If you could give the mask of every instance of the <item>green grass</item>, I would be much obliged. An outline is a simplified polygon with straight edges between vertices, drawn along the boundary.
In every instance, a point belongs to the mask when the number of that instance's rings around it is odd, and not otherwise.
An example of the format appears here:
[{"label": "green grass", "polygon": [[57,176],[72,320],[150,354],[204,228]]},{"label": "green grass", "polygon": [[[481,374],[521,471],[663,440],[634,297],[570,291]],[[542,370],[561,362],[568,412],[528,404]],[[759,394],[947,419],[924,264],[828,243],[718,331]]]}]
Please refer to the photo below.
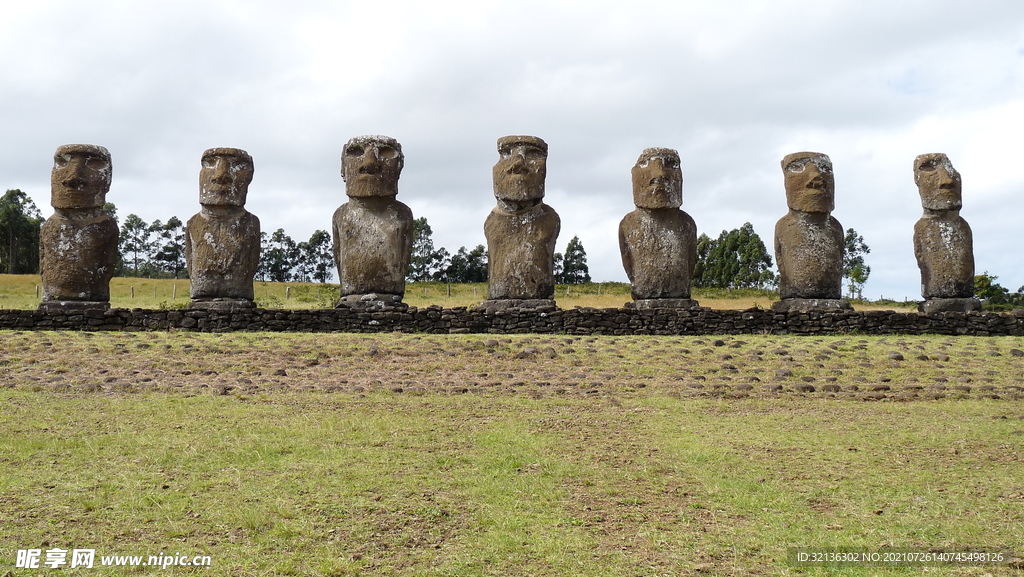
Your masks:
[{"label": "green grass", "polygon": [[427,400],[376,394],[361,398],[287,394],[244,401],[234,396],[177,398],[164,395],[62,398],[25,392],[9,392],[0,451],[5,459],[2,568],[9,568],[15,548],[92,547],[106,554],[154,554],[164,551],[213,557],[212,575],[402,574],[407,575],[611,575],[683,574],[700,567],[757,574],[801,574],[784,563],[787,547],[938,547],[951,549],[1018,548],[1022,489],[1020,420],[994,419],[999,410],[988,403],[968,401],[927,405],[830,406],[820,402],[749,401],[738,403],[645,399],[576,401],[434,397]]},{"label": "green grass", "polygon": [[[189,279],[153,279],[116,277],[110,282],[111,306],[117,308],[165,309],[188,307]],[[339,286],[335,284],[303,283],[284,283],[256,281],[254,285],[255,302],[262,308],[306,309],[333,308],[339,297]],[[407,283],[404,302],[412,306],[423,307],[438,305],[443,307],[474,306],[487,298],[487,283],[448,284],[441,282]],[[556,285],[555,298],[558,306],[565,309],[576,307],[616,308],[631,300],[629,283],[606,282],[577,285]],[[779,298],[776,292],[756,289],[694,289],[692,296],[704,306],[716,309],[744,309],[758,306],[766,309]],[[39,305],[40,279],[38,275],[0,275],[0,309],[34,309]],[[916,309],[916,302],[886,302],[854,301],[857,310],[885,309]]]},{"label": "green grass", "polygon": [[[897,547],[1022,551],[1020,528],[1024,522],[1024,405],[1012,395],[1024,378],[1021,338],[912,337],[725,337],[721,347],[701,337],[564,337],[511,336],[487,345],[480,336],[143,333],[139,334],[2,332],[0,347],[0,574],[35,574],[12,566],[17,548],[90,547],[105,555],[211,555],[207,575],[628,576],[673,575],[921,575],[921,569],[851,568],[827,570],[786,565],[789,547]],[[971,392],[937,401],[865,402],[855,394],[798,394],[787,389],[800,375],[822,380],[838,369],[843,387],[888,379],[895,391],[940,379],[991,385],[1001,400]],[[784,393],[737,395],[717,386],[743,380],[746,374],[787,385]],[[1009,567],[935,567],[925,575],[1004,575]],[[950,355],[950,361],[886,359],[890,349]],[[520,358],[527,348],[558,351],[553,357]],[[723,353],[734,355],[730,380],[722,380]],[[792,367],[794,378],[772,379],[776,367]],[[132,575],[143,571],[107,568],[95,574]]]}]

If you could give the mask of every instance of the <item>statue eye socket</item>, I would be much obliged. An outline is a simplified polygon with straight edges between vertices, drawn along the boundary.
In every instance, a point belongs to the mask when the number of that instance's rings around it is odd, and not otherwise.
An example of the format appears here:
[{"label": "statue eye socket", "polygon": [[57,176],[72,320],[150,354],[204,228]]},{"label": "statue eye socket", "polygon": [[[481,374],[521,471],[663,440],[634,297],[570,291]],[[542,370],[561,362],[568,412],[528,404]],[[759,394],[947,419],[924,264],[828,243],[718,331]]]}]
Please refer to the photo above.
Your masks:
[{"label": "statue eye socket", "polygon": [[55,156],[54,161],[54,168],[62,168],[67,166],[70,162],[71,156],[67,154],[64,154]]},{"label": "statue eye socket", "polygon": [[546,157],[544,153],[540,148],[529,147],[524,150],[525,158],[532,159],[538,159]]},{"label": "statue eye socket", "polygon": [[399,155],[398,150],[392,147],[388,146],[382,146],[378,148],[378,154],[379,158],[391,160],[397,158]]},{"label": "statue eye socket", "polygon": [[923,163],[918,169],[923,172],[935,172],[936,168],[935,164],[931,162]]},{"label": "statue eye socket", "polygon": [[805,167],[805,163],[799,163],[795,162],[787,166],[786,169],[789,172],[796,173],[800,173],[804,171]]},{"label": "statue eye socket", "polygon": [[664,167],[674,169],[679,167],[679,160],[672,158],[667,158],[663,160]]},{"label": "statue eye socket", "polygon": [[360,146],[351,146],[346,149],[345,154],[349,156],[361,156],[364,152],[364,147]]},{"label": "statue eye socket", "polygon": [[215,157],[204,157],[201,162],[204,168],[212,169],[216,167],[217,161]]},{"label": "statue eye socket", "polygon": [[93,170],[101,170],[107,168],[107,162],[104,158],[91,157],[86,160],[86,166]]}]

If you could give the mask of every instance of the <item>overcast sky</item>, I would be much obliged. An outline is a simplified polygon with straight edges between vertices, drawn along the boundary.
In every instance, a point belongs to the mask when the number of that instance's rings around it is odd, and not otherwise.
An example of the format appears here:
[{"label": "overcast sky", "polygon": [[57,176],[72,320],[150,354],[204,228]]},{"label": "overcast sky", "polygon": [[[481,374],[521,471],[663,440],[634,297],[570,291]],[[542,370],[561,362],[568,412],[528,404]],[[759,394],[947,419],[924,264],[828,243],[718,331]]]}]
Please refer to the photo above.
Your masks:
[{"label": "overcast sky", "polygon": [[113,183],[107,200],[145,220],[187,218],[198,211],[198,176],[202,150],[213,147],[241,147],[253,156],[256,168],[247,207],[269,232],[281,227],[297,241],[329,227],[332,211],[346,200],[340,169],[341,146],[352,136],[383,133],[399,140],[407,157],[398,196],[433,227],[435,245],[455,249],[484,243],[482,223],[494,204],[491,179],[498,136],[535,134],[549,143],[547,201],[563,218],[558,251],[576,234],[582,239],[594,280],[626,281],[617,248],[617,222],[632,209],[630,169],[644,147],[671,147],[681,152],[685,209],[710,237],[749,221],[771,250],[774,223],[787,212],[780,161],[788,153],[807,150],[827,153],[834,163],[837,220],[861,233],[871,249],[866,296],[920,299],[920,279],[911,244],[913,225],[922,212],[911,168],[916,154],[945,151],[963,177],[965,218],[974,230],[976,269],[994,274],[1011,291],[1024,284],[1024,161],[1024,3],[1019,0],[647,2],[628,9],[623,2],[270,2],[205,0],[201,2],[32,2],[0,0],[0,188],[22,188],[49,216],[49,176],[55,147],[70,143],[102,144],[113,156]]}]

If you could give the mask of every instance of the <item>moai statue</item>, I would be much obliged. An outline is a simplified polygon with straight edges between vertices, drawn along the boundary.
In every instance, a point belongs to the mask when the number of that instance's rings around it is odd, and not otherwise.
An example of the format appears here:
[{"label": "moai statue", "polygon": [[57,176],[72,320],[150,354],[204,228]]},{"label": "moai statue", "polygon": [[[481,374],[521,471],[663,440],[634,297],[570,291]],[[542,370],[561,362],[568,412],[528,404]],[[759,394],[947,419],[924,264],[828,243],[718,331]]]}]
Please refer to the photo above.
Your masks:
[{"label": "moai statue", "polygon": [[947,156],[941,153],[918,155],[914,162],[914,179],[919,189],[924,213],[914,226],[914,250],[921,273],[923,302],[919,306],[920,312],[955,311],[965,312],[981,310],[981,302],[974,297],[974,279],[975,273],[972,230],[959,213],[962,206],[962,186],[960,174],[955,170]]},{"label": "moai statue", "polygon": [[532,136],[505,136],[497,140],[499,159],[493,168],[493,190],[498,203],[485,220],[484,230],[488,248],[488,300],[481,304],[482,309],[490,311],[508,308],[531,308],[554,307],[554,255],[555,245],[560,229],[560,218],[552,208],[543,203],[545,189],[547,145],[542,139]]},{"label": "moai statue", "polygon": [[772,304],[775,311],[801,311],[827,309],[851,309],[849,302],[841,299],[842,263],[844,247],[844,232],[840,223],[830,214],[834,207],[834,179],[831,161],[827,155],[813,152],[801,152],[787,155],[782,161],[789,212],[777,222],[775,230],[775,253],[780,275],[780,301]]},{"label": "moai statue", "polygon": [[188,220],[185,233],[185,256],[191,280],[191,308],[217,309],[252,308],[254,295],[253,282],[260,261],[260,219],[244,209],[249,185],[254,175],[253,160],[245,150],[232,148],[212,148],[203,152],[199,177],[201,211]]},{"label": "moai statue", "polygon": [[682,203],[682,175],[677,151],[666,148],[648,148],[643,151],[632,170],[633,199],[636,209],[625,216],[620,223],[618,233],[620,250],[624,268],[632,284],[633,303],[626,303],[626,307],[645,308],[692,308],[700,305],[697,301],[690,299],[692,275],[696,261],[696,227],[692,218],[679,208]]},{"label": "moai statue", "polygon": [[94,145],[74,144],[61,146],[56,150],[51,177],[51,204],[56,212],[42,224],[40,235],[40,266],[42,281],[42,296],[40,309],[55,310],[80,309],[109,309],[109,283],[114,273],[118,249],[119,231],[115,219],[102,210],[111,183],[112,169],[110,154],[106,148]]},{"label": "moai statue", "polygon": [[406,205],[396,200],[399,177],[405,162],[401,146],[395,139],[384,136],[359,136],[348,141],[342,153],[342,175],[349,201],[338,208],[333,217],[333,236],[335,261],[338,268],[341,297],[340,306],[375,307],[402,302],[405,290],[405,279],[411,258],[414,223],[412,212]]}]

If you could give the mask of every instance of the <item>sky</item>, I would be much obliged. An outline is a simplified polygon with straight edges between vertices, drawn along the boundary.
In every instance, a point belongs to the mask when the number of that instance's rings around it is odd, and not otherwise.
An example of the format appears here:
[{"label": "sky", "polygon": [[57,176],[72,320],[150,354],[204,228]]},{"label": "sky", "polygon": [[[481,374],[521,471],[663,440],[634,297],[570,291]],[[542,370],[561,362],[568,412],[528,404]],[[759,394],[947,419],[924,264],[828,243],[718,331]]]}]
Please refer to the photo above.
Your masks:
[{"label": "sky", "polygon": [[871,271],[864,297],[920,300],[920,278],[912,247],[913,226],[922,211],[911,165],[918,154],[944,151],[963,177],[963,215],[974,231],[975,270],[995,275],[1011,292],[1024,284],[1024,165],[1020,140],[1024,132],[1024,3],[1018,0],[774,1],[562,2],[479,2],[177,1],[0,1],[0,187],[25,190],[47,217],[53,152],[62,143],[102,144],[113,154],[113,182],[108,197],[122,218],[132,212],[148,222],[196,214],[201,153],[209,147],[235,147],[250,152],[256,168],[246,205],[269,233],[281,227],[298,242],[329,226],[332,212],[347,200],[340,174],[340,152],[348,138],[372,133],[392,136],[401,143],[406,159],[397,197],[431,224],[434,243],[451,251],[484,243],[483,221],[494,206],[491,175],[498,137],[513,134],[537,135],[549,143],[546,202],[561,215],[560,252],[574,235],[581,239],[594,281],[626,281],[617,245],[617,225],[632,205],[630,170],[645,147],[678,149],[684,178],[682,208],[712,237],[750,222],[771,251],[775,222],[787,212],[780,161],[788,152],[815,151],[830,155],[836,182],[835,218],[865,237]]}]

